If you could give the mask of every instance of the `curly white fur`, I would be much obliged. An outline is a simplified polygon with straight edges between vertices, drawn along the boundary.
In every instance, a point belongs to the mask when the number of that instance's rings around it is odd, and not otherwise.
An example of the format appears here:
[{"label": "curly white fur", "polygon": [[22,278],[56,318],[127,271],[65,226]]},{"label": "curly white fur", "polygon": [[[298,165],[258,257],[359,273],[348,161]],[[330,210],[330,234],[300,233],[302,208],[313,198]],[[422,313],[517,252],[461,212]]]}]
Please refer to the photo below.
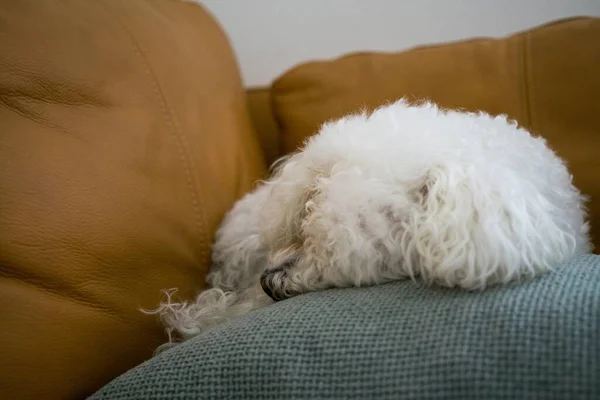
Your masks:
[{"label": "curly white fur", "polygon": [[412,106],[402,100],[372,112],[353,115],[323,125],[319,133],[308,140],[302,149],[281,162],[272,178],[239,201],[226,217],[217,233],[213,251],[213,270],[208,280],[211,287],[192,302],[175,303],[169,297],[155,312],[161,315],[170,334],[173,330],[186,339],[214,325],[276,300],[311,291],[335,287],[372,285],[405,278],[418,278],[427,282],[471,290],[539,275],[562,263],[575,254],[589,251],[588,227],[585,218],[585,199],[575,187],[565,163],[548,147],[544,139],[534,136],[503,116],[443,110],[430,102]]}]

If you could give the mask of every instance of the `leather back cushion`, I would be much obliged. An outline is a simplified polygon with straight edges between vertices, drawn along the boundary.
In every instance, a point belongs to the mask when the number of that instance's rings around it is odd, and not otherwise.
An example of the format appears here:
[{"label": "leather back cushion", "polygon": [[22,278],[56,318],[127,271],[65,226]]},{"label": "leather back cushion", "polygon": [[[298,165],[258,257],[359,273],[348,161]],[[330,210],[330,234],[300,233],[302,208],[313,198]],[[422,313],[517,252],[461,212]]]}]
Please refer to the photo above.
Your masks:
[{"label": "leather back cushion", "polygon": [[170,0],[121,1],[117,0],[1,0],[0,5],[0,322],[0,393],[7,398],[81,399],[120,373],[146,359],[166,338],[155,317],[143,315],[138,308],[153,308],[159,303],[162,288],[178,287],[182,296],[190,296],[204,284],[213,233],[227,209],[264,174],[263,158],[249,120],[237,67],[227,40],[212,18],[196,4]]},{"label": "leather back cushion", "polygon": [[582,18],[559,21],[502,39],[480,39],[420,48],[395,54],[373,53],[355,54],[331,61],[308,63],[295,68],[282,76],[273,85],[272,93],[274,112],[281,129],[282,146],[285,152],[293,151],[324,122],[364,108],[371,109],[401,97],[412,99],[428,98],[446,107],[488,111],[493,114],[507,114],[534,132],[547,138],[550,144],[568,163],[576,184],[582,191],[591,197],[590,208],[593,235],[600,246],[600,144],[600,72],[600,19]]}]

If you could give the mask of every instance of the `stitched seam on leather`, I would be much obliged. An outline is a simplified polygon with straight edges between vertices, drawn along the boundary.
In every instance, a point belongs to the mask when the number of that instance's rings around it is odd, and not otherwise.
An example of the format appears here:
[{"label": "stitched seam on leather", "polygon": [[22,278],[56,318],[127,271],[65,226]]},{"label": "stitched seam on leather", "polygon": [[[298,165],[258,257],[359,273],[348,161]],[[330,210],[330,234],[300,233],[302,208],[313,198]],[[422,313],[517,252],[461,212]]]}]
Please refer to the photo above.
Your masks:
[{"label": "stitched seam on leather", "polygon": [[[148,60],[138,42],[117,13],[111,13],[119,23],[124,31],[131,40],[130,44],[134,52],[141,62],[149,79],[150,83],[158,101],[159,106],[163,114],[166,123],[169,127],[183,167],[186,176],[186,180],[191,197],[197,227],[201,242],[200,253],[203,261],[209,261],[207,248],[208,249],[210,245],[206,227],[207,227],[206,217],[204,213],[204,205],[196,184],[197,180],[194,171],[194,164],[192,159],[188,153],[188,143],[181,131],[180,126],[171,109],[161,88],[156,75],[152,69]],[[108,8],[105,1],[101,3]]]}]

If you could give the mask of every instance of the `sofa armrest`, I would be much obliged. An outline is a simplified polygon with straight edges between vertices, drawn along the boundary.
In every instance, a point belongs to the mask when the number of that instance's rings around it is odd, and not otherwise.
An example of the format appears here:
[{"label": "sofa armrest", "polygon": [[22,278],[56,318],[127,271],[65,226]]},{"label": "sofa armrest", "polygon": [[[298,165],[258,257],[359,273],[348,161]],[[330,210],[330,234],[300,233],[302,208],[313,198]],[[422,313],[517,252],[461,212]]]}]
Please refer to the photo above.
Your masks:
[{"label": "sofa armrest", "polygon": [[183,295],[190,296],[203,287],[209,265],[211,239],[223,215],[264,173],[264,161],[246,110],[245,97],[233,52],[222,30],[203,8],[191,2],[164,0],[125,1],[23,0],[0,2],[0,313],[2,317],[0,393],[6,398],[82,399],[116,376],[151,356],[154,349],[164,340],[164,333],[153,317],[142,314],[138,308],[154,308],[159,302],[163,288],[178,287]]}]

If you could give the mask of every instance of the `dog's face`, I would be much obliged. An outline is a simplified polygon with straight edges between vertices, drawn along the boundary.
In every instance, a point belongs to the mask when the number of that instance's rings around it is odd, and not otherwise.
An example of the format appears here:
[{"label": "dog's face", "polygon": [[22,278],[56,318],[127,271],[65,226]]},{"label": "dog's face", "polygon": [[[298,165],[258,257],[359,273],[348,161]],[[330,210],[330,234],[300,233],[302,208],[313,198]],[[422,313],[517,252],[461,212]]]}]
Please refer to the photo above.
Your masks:
[{"label": "dog's face", "polygon": [[422,177],[399,181],[397,176],[387,173],[376,151],[359,146],[348,148],[348,141],[333,143],[321,139],[328,136],[319,135],[302,150],[281,163],[272,179],[266,184],[270,186],[270,193],[261,211],[261,224],[262,234],[270,250],[268,267],[275,270],[294,265],[298,271],[306,271],[305,280],[317,279],[330,282],[334,285],[344,286],[358,282],[365,283],[398,278],[392,271],[374,269],[399,263],[398,243],[407,239],[406,221],[413,209],[423,204],[424,191]]}]

